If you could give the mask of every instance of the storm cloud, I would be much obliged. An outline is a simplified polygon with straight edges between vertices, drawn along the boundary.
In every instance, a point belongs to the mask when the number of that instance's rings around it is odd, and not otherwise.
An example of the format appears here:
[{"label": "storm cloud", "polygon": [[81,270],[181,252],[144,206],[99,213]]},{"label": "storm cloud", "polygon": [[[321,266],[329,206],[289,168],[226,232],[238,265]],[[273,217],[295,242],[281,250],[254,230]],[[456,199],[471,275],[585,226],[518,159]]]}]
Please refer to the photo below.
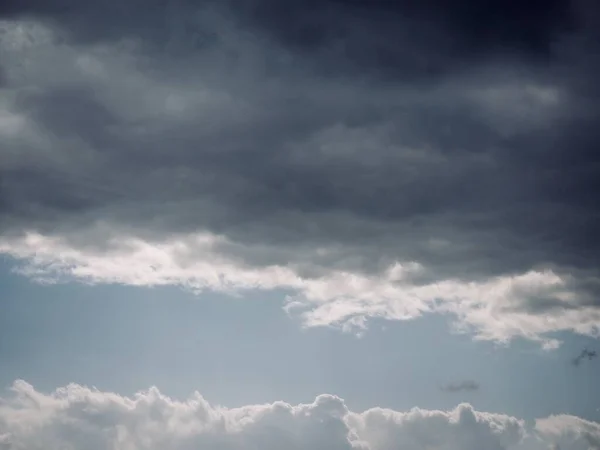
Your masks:
[{"label": "storm cloud", "polygon": [[451,313],[458,329],[471,331],[479,338],[505,342],[518,336],[558,345],[547,334],[564,329],[596,337],[600,332],[599,276],[600,224],[599,89],[593,77],[599,67],[598,8],[592,1],[497,1],[423,2],[299,1],[187,2],[30,2],[3,2],[0,12],[0,251],[21,260],[20,271],[38,279],[75,278],[86,281],[137,284],[176,284],[197,290],[259,288],[290,290],[285,309],[302,317],[305,324],[364,327],[368,318],[409,319],[428,312]]}]

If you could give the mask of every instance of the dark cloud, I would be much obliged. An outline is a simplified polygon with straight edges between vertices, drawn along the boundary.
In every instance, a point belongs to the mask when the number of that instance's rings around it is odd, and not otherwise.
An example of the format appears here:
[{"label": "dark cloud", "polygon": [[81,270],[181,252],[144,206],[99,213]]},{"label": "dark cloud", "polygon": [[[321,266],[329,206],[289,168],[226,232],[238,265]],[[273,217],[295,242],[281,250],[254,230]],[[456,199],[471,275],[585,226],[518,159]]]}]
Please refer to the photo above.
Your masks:
[{"label": "dark cloud", "polygon": [[587,349],[584,349],[578,356],[574,358],[572,362],[575,366],[579,366],[583,360],[587,358],[587,359],[591,361],[592,359],[597,357],[597,355],[596,351],[591,351]]},{"label": "dark cloud", "polygon": [[[311,1],[177,2],[43,2],[2,2],[5,43],[1,50],[0,83],[8,93],[0,121],[3,143],[0,166],[0,229],[5,236],[31,228],[77,241],[97,222],[107,222],[148,239],[205,229],[228,237],[218,250],[251,265],[285,264],[314,275],[337,267],[373,274],[396,260],[417,261],[428,268],[414,282],[444,279],[479,280],[549,267],[566,276],[578,299],[569,302],[543,291],[505,309],[518,313],[537,314],[585,308],[598,311],[597,280],[600,275],[600,179],[598,87],[594,81],[598,66],[597,5],[583,1],[399,2]],[[10,29],[10,20],[29,24],[27,37]]]},{"label": "dark cloud", "polygon": [[465,380],[463,381],[450,383],[441,387],[442,391],[450,393],[479,391],[480,385],[476,381],[470,380]]},{"label": "dark cloud", "polygon": [[64,25],[70,39],[80,42],[109,41],[126,37],[142,37],[147,45],[155,49],[180,50],[183,42],[195,49],[213,41],[213,33],[208,31],[203,17],[207,8],[222,12],[224,8],[236,23],[248,32],[276,42],[316,70],[326,73],[347,74],[348,70],[361,71],[363,75],[367,74],[420,81],[434,79],[453,70],[468,70],[470,65],[498,54],[544,61],[552,52],[554,42],[564,33],[577,29],[577,10],[570,0],[533,0],[526,4],[513,0],[494,0],[484,3],[468,0],[450,3],[438,0],[419,1],[409,0],[386,1],[350,0],[292,0],[283,3],[275,0],[247,0],[231,2],[172,0],[86,2],[29,0],[3,2],[1,13],[8,17],[33,17]]},{"label": "dark cloud", "polygon": [[[417,31],[417,37],[426,38],[432,47],[443,42],[443,36],[452,39],[453,51],[474,54],[492,49],[501,51],[508,50],[522,51],[529,54],[549,52],[552,42],[558,34],[572,28],[574,19],[571,2],[562,0],[542,1],[533,1],[526,4],[511,0],[494,0],[482,4],[473,0],[465,0],[451,4],[440,0],[418,1],[406,0],[400,1],[336,0],[317,1],[297,0],[284,4],[271,0],[245,2],[247,9],[256,20],[286,42],[306,48],[321,46],[333,39],[347,37],[350,25],[366,28],[370,25],[378,28],[379,34],[389,39],[403,36],[399,29],[393,30],[393,24],[404,23],[408,20],[427,28],[419,30],[415,27],[410,31]],[[390,42],[390,46],[401,42]],[[382,24],[390,27],[380,28]]]}]

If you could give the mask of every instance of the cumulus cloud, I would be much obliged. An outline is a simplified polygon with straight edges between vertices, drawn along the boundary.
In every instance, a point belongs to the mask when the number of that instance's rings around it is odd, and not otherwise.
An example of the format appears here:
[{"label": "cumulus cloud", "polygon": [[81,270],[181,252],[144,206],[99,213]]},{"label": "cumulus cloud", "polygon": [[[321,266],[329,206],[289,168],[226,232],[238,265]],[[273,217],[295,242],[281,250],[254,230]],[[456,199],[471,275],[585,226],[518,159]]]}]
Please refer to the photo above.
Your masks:
[{"label": "cumulus cloud", "polygon": [[285,306],[308,326],[338,325],[348,329],[365,326],[371,316],[403,321],[432,311],[454,315],[458,330],[473,332],[476,337],[504,342],[519,336],[558,346],[548,333],[567,330],[596,337],[600,333],[598,203],[598,111],[596,6],[583,0],[542,2],[493,1],[484,9],[469,0],[449,9],[437,1],[407,2],[300,1],[249,0],[233,7],[227,2],[82,2],[65,2],[61,8],[34,1],[3,3],[0,12],[0,251],[23,261],[21,272],[43,281],[62,279],[142,285],[175,284],[194,289],[282,289],[290,292]]},{"label": "cumulus cloud", "polygon": [[568,415],[556,415],[544,419],[540,419],[536,421],[535,429],[542,437],[548,440],[552,439],[555,443],[556,448],[569,449],[596,450],[600,449],[600,424],[577,417]]},{"label": "cumulus cloud", "polygon": [[449,411],[427,410],[416,408],[404,412],[375,408],[362,412],[350,411],[341,398],[331,395],[320,395],[312,403],[293,405],[280,401],[272,403],[231,408],[210,404],[197,392],[184,401],[168,398],[155,387],[128,397],[75,384],[59,388],[50,393],[40,392],[24,381],[18,380],[0,400],[0,447],[12,450],[61,449],[110,449],[119,450],[160,449],[187,450],[204,448],[233,450],[293,448],[299,450],[309,449],[410,450],[488,450],[559,448],[566,450],[584,450],[600,448],[600,424],[569,415],[552,416],[537,420],[533,429],[528,429],[524,421],[507,415],[476,411],[472,406],[464,403]]},{"label": "cumulus cloud", "polygon": [[73,384],[47,394],[38,391],[24,381],[16,381],[10,394],[0,400],[0,442],[12,450],[61,449],[173,449],[219,448],[224,449],[350,449],[373,450],[404,449],[474,450],[484,448],[492,450],[512,448],[521,442],[526,433],[523,421],[508,416],[475,411],[470,405],[463,404],[451,411],[427,411],[416,408],[404,413],[376,408],[360,413],[350,412],[341,398],[323,394],[309,404],[291,405],[284,402],[229,408],[211,405],[197,393],[185,401],[179,401],[166,397],[155,388],[126,397]]}]

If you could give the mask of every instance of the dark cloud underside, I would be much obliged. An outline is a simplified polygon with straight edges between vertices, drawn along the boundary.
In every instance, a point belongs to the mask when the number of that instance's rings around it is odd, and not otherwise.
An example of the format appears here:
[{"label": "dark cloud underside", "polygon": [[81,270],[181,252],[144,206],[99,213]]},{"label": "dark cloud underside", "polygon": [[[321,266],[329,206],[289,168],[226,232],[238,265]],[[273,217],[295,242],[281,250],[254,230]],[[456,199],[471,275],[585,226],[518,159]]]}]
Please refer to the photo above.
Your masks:
[{"label": "dark cloud underside", "polygon": [[[598,6],[586,1],[346,1],[130,2],[31,1],[2,2],[0,17],[10,21],[38,20],[55,31],[54,49],[94,53],[102,45],[135,58],[102,60],[109,78],[95,72],[87,78],[68,72],[69,64],[49,63],[29,72],[23,58],[41,62],[44,52],[5,53],[0,68],[0,84],[5,87],[11,114],[28,118],[51,151],[33,150],[34,139],[22,132],[5,141],[0,168],[0,228],[7,234],[34,228],[46,233],[67,233],[72,240],[100,219],[150,239],[202,229],[229,237],[219,250],[253,265],[283,264],[310,265],[316,271],[339,267],[374,273],[396,260],[417,261],[429,269],[422,281],[448,278],[477,279],[547,267],[576,276],[580,296],[569,307],[595,308],[600,247],[600,172],[599,91],[594,76],[598,68]],[[566,308],[542,293],[512,308],[530,313]],[[329,255],[315,256],[317,248],[330,248]]]}]

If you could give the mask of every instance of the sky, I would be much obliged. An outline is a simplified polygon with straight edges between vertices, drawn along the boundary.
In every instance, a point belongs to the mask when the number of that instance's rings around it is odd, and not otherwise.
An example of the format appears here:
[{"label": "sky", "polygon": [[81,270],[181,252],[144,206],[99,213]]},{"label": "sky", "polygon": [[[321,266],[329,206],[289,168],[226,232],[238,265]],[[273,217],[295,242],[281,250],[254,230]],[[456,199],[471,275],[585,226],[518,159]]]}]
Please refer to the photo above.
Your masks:
[{"label": "sky", "polygon": [[600,363],[596,355],[600,333],[600,91],[595,75],[600,69],[600,9],[594,0],[455,0],[285,0],[104,0],[5,0],[0,3],[0,450],[159,450],[282,450],[600,450]]}]

